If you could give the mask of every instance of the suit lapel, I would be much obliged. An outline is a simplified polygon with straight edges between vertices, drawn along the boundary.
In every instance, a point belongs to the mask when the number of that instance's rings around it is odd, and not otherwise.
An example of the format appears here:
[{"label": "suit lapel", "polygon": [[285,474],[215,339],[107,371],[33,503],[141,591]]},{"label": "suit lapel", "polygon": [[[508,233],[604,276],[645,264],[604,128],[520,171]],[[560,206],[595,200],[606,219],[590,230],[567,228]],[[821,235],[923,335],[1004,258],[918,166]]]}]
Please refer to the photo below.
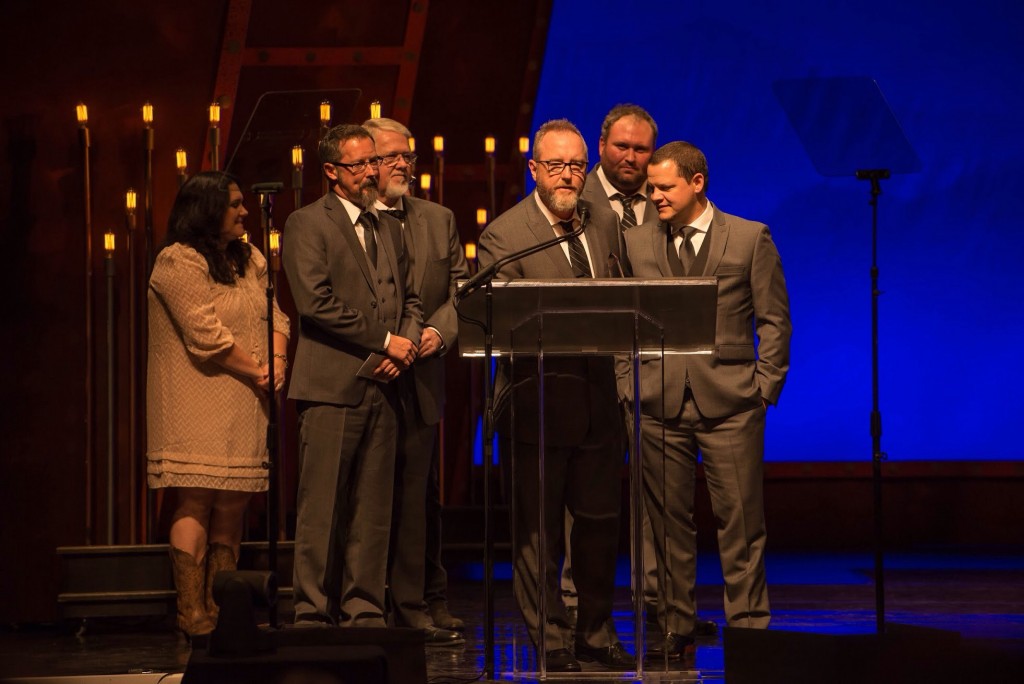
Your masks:
[{"label": "suit lapel", "polygon": [[422,286],[428,261],[427,257],[429,236],[427,232],[427,222],[420,212],[418,206],[406,198],[402,200],[406,211],[406,220],[404,230],[412,233],[412,241],[419,253],[414,255],[408,247],[408,240],[406,243],[407,255],[413,265],[414,271],[414,282],[418,292]]},{"label": "suit lapel", "polygon": [[667,251],[667,247],[669,236],[669,225],[659,221],[652,227],[650,245],[653,252],[656,263],[661,274],[666,277],[675,277],[668,261]]},{"label": "suit lapel", "polygon": [[332,197],[333,193],[329,193],[324,199],[324,207],[329,220],[335,224],[348,245],[350,250],[356,257],[356,261],[371,291],[375,291],[374,281],[364,249],[360,243],[354,227],[346,212],[344,207],[336,197]]},{"label": "suit lapel", "polygon": [[707,238],[711,242],[705,246],[708,250],[707,261],[703,273],[705,275],[713,275],[721,262],[725,251],[729,233],[729,226],[725,219],[724,214],[720,213],[712,204],[713,208],[712,228]]},{"label": "suit lapel", "polygon": [[[536,200],[531,197],[526,207],[527,212],[525,219],[527,229],[533,234],[536,244],[551,239],[556,236],[546,217],[536,205]],[[560,245],[555,245],[542,251],[550,260],[557,273],[556,277],[573,278],[573,273],[569,261]]]}]

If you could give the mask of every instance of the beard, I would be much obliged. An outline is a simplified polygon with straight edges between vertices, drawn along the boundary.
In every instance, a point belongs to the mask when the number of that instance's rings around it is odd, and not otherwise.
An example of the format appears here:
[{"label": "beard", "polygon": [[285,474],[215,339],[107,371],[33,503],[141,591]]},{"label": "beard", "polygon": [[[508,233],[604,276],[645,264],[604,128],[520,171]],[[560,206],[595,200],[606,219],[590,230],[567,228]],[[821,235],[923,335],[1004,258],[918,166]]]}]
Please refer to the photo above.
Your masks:
[{"label": "beard", "polygon": [[573,186],[571,194],[556,192],[560,189],[570,189],[563,186],[552,188],[547,188],[538,184],[537,191],[543,203],[556,214],[570,213],[574,211],[578,202],[580,190]]},{"label": "beard", "polygon": [[392,200],[397,199],[407,194],[410,184],[407,178],[393,178],[392,179],[385,188],[384,193],[385,197]]},{"label": "beard", "polygon": [[366,180],[360,185],[359,192],[359,204],[361,208],[365,210],[371,208],[374,204],[378,196],[376,180],[374,177]]}]

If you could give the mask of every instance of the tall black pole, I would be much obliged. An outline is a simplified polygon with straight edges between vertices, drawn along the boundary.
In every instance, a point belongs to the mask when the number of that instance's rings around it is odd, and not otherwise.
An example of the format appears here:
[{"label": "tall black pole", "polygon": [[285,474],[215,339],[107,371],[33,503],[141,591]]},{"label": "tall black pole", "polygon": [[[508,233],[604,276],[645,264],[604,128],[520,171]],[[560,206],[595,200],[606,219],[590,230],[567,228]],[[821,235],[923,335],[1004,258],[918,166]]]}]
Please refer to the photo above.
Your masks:
[{"label": "tall black pole", "polygon": [[879,299],[881,292],[878,285],[879,275],[877,260],[878,230],[878,198],[881,193],[880,180],[890,178],[889,169],[857,170],[856,175],[858,179],[871,181],[870,204],[872,208],[872,260],[870,273],[871,283],[872,321],[871,339],[872,351],[872,408],[870,418],[870,429],[872,444],[873,509],[874,513],[874,553],[876,601],[876,634],[883,635],[885,630],[884,579],[884,532],[882,502],[882,472],[881,465],[887,456],[881,449],[882,419],[879,404]]}]

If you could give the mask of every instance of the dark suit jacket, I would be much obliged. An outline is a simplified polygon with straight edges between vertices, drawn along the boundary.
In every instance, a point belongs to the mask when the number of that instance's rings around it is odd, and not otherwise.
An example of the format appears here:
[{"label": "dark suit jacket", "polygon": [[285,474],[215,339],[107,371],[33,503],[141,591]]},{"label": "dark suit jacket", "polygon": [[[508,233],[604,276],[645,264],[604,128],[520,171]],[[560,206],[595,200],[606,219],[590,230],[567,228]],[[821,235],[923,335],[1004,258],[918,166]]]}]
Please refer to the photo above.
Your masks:
[{"label": "dark suit jacket", "polygon": [[[718,277],[718,294],[715,349],[713,355],[676,355],[665,358],[665,412],[670,417],[678,415],[682,406],[685,378],[689,376],[692,393],[702,414],[711,418],[732,415],[758,406],[762,399],[775,404],[781,393],[788,368],[791,331],[788,297],[780,258],[767,226],[724,213],[715,207],[710,232],[701,248],[709,250],[703,277]],[[634,276],[642,278],[673,277],[667,255],[668,227],[655,217],[624,233]],[[642,410],[649,415],[661,418],[661,361],[646,360],[641,364]]]},{"label": "dark suit jacket", "polygon": [[[612,208],[610,200],[600,180],[597,175],[598,166],[595,166],[588,175],[585,184],[581,197],[592,206],[597,206],[602,207],[614,212]],[[646,199],[646,207],[644,211],[644,221],[650,220],[653,217],[656,221],[658,215],[657,210],[650,198],[649,192]]]},{"label": "dark suit jacket", "polygon": [[[617,404],[613,362],[611,357],[560,357],[545,360],[545,372],[547,443],[552,446],[576,446],[582,443],[590,430],[618,432],[621,426]],[[554,237],[553,231],[532,194],[493,221],[479,238],[478,253],[481,269],[513,253]],[[496,421],[500,432],[507,435],[512,387],[516,388],[516,440],[532,443],[538,442],[537,418],[538,414],[536,365],[529,360],[517,360],[514,382],[507,363],[500,364],[495,384]],[[609,253],[625,261],[622,239],[616,216],[609,208],[590,207],[590,218],[586,233],[594,276],[600,278],[613,277],[608,265]],[[573,279],[572,268],[560,244],[506,265],[498,273],[499,279]]]},{"label": "dark suit jacket", "polygon": [[[438,204],[417,198],[404,197],[403,202],[406,212],[405,230],[411,233],[414,291],[419,295],[423,311],[424,325],[437,329],[445,342],[445,353],[455,345],[458,329],[458,321],[452,298],[457,280],[469,277],[468,267],[456,227],[452,211]],[[426,425],[436,425],[443,416],[445,380],[443,355],[438,354],[426,359],[417,359],[412,370],[421,417]]]},{"label": "dark suit jacket", "polygon": [[416,295],[401,236],[401,225],[396,219],[385,215],[380,216],[378,245],[380,258],[385,256],[395,277],[399,297],[402,301],[397,329],[390,329],[377,313],[378,305],[374,279],[354,227],[339,199],[329,193],[320,199],[292,213],[287,220],[283,235],[282,261],[299,317],[299,340],[290,380],[289,398],[351,406],[360,404],[370,381],[355,375],[370,352],[381,352],[389,331],[419,342],[422,319],[420,300]]}]

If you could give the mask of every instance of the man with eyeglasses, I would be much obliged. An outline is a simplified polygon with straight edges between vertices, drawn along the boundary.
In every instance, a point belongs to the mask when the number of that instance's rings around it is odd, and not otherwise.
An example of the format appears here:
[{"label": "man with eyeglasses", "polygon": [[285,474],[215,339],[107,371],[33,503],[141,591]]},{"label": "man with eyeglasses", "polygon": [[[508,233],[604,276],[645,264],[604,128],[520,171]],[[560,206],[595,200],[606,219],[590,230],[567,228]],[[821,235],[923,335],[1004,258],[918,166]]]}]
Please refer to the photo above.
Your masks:
[{"label": "man with eyeglasses", "polygon": [[[636,661],[620,644],[611,621],[620,509],[620,477],[624,442],[611,357],[561,357],[545,360],[545,501],[539,501],[539,442],[536,363],[517,362],[513,376],[508,363],[500,363],[495,388],[495,410],[503,463],[508,463],[509,450],[515,442],[515,504],[514,593],[535,646],[544,643],[547,671],[578,672],[583,661],[616,670],[634,670]],[[507,256],[578,227],[584,203],[579,199],[587,169],[587,147],[573,123],[563,119],[547,122],[538,129],[529,166],[537,190],[492,222],[480,237],[478,253],[482,269]],[[618,274],[608,264],[616,260],[628,268],[615,215],[608,209],[590,206],[587,228],[581,236],[502,266],[497,277],[508,280],[610,277]],[[564,508],[573,512],[572,550],[579,600],[574,644],[567,641],[571,628],[559,597],[558,562]],[[546,549],[539,549],[539,506],[544,505]],[[547,624],[540,625],[539,608],[541,582],[545,583]],[[517,417],[513,434],[510,422],[513,388]]]},{"label": "man with eyeglasses", "polygon": [[372,135],[381,160],[376,210],[395,216],[401,223],[405,245],[411,261],[415,290],[421,301],[424,321],[416,362],[399,382],[402,399],[396,468],[395,499],[389,561],[389,582],[395,626],[423,629],[427,645],[452,646],[463,644],[464,623],[447,612],[447,576],[440,557],[440,502],[438,478],[438,424],[443,416],[445,397],[444,354],[453,346],[459,326],[452,297],[457,279],[467,278],[469,273],[452,212],[440,205],[408,195],[416,158],[409,145],[411,133],[403,124],[389,118],[376,118],[362,124]]},{"label": "man with eyeglasses", "polygon": [[300,320],[300,333],[289,393],[299,412],[299,475],[293,581],[296,626],[384,627],[388,540],[391,523],[399,396],[394,379],[414,363],[421,334],[422,315],[398,221],[375,210],[379,163],[371,134],[358,125],[338,125],[329,130],[319,145],[319,157],[331,190],[321,199],[290,214],[283,233],[283,265]]}]

